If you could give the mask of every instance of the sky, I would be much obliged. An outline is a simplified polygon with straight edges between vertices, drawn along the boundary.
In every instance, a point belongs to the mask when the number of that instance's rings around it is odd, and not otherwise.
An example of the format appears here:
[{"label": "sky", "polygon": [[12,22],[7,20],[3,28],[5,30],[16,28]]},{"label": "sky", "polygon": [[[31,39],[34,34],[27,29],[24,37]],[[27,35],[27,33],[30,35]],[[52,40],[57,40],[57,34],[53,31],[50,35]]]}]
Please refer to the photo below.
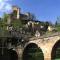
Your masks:
[{"label": "sky", "polygon": [[33,13],[36,17],[37,20],[42,21],[48,21],[54,23],[56,22],[58,16],[60,16],[60,0],[0,0],[0,16],[1,16],[5,13],[9,13],[13,10],[11,10],[13,5],[15,5],[19,7],[20,9],[21,7],[21,12],[24,13],[29,12]]}]

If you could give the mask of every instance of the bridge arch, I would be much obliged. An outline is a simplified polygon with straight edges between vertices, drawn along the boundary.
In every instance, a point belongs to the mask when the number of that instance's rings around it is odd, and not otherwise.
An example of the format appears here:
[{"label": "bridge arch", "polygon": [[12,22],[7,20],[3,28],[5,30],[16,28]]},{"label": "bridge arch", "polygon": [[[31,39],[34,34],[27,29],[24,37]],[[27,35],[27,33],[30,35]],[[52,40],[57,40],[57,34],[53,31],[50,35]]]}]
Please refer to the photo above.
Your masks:
[{"label": "bridge arch", "polygon": [[18,56],[16,52],[17,51],[15,51],[11,49],[3,48],[3,51],[2,48],[0,48],[0,60],[18,60]]},{"label": "bridge arch", "polygon": [[51,60],[54,60],[59,59],[60,60],[60,40],[59,40],[55,41],[55,42],[52,48],[51,53]]},{"label": "bridge arch", "polygon": [[28,59],[26,60],[35,60],[33,59],[38,60],[44,60],[44,56],[42,50],[43,49],[40,49],[36,43],[30,43],[26,45],[23,51],[22,57],[23,55],[22,59],[24,60]]},{"label": "bridge arch", "polygon": [[16,51],[11,49],[8,50],[8,51],[10,55],[11,59],[12,60],[18,60],[18,55]]}]

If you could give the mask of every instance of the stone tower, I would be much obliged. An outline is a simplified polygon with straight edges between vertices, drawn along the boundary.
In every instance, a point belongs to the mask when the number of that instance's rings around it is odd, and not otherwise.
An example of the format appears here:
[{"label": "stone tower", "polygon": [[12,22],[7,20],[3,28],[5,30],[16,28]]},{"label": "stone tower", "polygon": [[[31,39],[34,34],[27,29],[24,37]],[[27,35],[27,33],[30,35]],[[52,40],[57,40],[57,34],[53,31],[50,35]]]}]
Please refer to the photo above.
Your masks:
[{"label": "stone tower", "polygon": [[16,14],[16,18],[19,19],[20,17],[20,8],[19,8],[16,6],[12,6],[13,13],[14,11]]}]

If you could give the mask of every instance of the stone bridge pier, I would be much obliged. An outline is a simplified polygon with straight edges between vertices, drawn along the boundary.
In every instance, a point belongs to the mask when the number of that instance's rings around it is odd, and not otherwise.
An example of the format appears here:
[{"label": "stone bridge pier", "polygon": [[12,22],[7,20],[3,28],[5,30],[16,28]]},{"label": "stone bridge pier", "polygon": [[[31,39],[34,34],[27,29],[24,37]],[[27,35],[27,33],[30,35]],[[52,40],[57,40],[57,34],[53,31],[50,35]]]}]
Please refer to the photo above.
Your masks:
[{"label": "stone bridge pier", "polygon": [[19,46],[15,48],[15,52],[16,51],[18,56],[18,60],[22,60],[23,52],[23,47]]},{"label": "stone bridge pier", "polygon": [[27,46],[32,43],[36,44],[42,51],[43,52],[44,60],[53,60],[51,59],[52,57],[51,56],[52,50],[55,44],[59,41],[60,41],[60,36],[49,36],[51,37],[39,38],[38,39],[36,38],[37,39],[33,38],[35,39],[31,38],[29,42],[24,45],[26,46],[23,47],[19,46],[15,48],[17,49],[15,49],[18,55],[18,60],[22,60],[22,58],[24,50],[26,47]]}]

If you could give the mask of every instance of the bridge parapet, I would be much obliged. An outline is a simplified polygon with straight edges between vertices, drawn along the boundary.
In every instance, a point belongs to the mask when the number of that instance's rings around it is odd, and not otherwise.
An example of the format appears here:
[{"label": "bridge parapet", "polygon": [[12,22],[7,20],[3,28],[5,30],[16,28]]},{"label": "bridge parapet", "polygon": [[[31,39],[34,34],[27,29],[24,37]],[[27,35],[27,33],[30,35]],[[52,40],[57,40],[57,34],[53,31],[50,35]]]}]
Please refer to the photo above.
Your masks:
[{"label": "bridge parapet", "polygon": [[49,35],[44,35],[39,37],[35,37],[35,36],[29,39],[31,41],[32,40],[36,40],[40,39],[44,41],[47,41],[51,39],[49,38],[53,38],[57,36],[60,37],[60,32],[56,32],[56,33]]},{"label": "bridge parapet", "polygon": [[16,47],[16,50],[18,54],[20,60],[21,60],[21,58],[23,54],[23,52],[27,45],[31,44],[29,43],[34,43],[40,48],[41,48],[42,51],[44,55],[44,60],[51,60],[51,52],[54,45],[58,40],[59,42],[60,37],[60,33],[58,32],[56,33],[55,33],[51,35],[46,36],[46,35],[38,37],[29,38],[28,40],[30,40],[26,43],[24,44],[26,45],[22,46],[20,45]]}]

